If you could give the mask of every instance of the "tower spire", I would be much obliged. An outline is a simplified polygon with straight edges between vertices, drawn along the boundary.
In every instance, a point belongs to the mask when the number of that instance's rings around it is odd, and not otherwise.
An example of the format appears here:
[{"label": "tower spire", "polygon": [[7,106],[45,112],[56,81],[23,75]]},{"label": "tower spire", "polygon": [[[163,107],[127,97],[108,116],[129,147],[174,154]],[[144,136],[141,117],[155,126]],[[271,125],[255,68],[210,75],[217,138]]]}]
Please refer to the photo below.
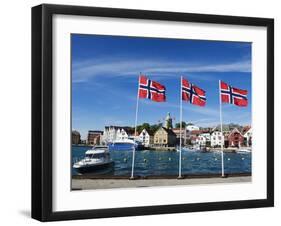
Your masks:
[{"label": "tower spire", "polygon": [[173,127],[172,117],[171,116],[169,111],[168,113],[165,120],[165,128],[170,129],[174,128]]}]

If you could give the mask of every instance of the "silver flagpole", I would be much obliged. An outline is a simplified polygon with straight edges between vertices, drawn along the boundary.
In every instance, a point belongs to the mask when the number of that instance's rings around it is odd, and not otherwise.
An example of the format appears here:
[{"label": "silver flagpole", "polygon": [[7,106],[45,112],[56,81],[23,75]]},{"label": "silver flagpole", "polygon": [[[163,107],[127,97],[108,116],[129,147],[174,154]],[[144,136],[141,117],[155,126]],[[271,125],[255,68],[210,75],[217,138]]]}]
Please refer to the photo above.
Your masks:
[{"label": "silver flagpole", "polygon": [[130,179],[134,179],[134,169],[135,159],[136,143],[137,126],[138,114],[139,97],[139,87],[140,81],[140,77],[139,75],[138,85],[137,100],[136,106],[135,121],[135,126],[134,141],[133,151],[132,160],[132,164],[131,175]]},{"label": "silver flagpole", "polygon": [[221,85],[221,80],[219,80],[219,92],[220,108],[220,125],[222,137],[220,138],[222,138],[221,143],[221,169],[222,177],[226,176],[224,174],[224,160],[223,145],[224,139],[222,125],[222,105],[221,94],[221,90],[220,83]]},{"label": "silver flagpole", "polygon": [[184,129],[184,145],[186,145],[186,135],[187,137],[186,130],[186,126]]},{"label": "silver flagpole", "polygon": [[179,150],[180,148],[179,153],[179,173],[178,178],[181,179],[182,177],[182,171],[181,173],[182,169],[180,168],[182,168],[181,164],[182,158],[182,77],[181,75],[181,80],[180,95],[180,145]]}]

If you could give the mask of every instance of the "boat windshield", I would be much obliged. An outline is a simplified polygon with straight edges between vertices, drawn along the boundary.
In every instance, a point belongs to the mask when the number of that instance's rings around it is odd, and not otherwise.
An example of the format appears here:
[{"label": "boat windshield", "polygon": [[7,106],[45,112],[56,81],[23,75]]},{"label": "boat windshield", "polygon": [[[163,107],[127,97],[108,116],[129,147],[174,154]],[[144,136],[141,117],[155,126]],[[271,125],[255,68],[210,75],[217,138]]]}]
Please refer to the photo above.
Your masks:
[{"label": "boat windshield", "polygon": [[108,150],[108,147],[106,146],[94,146],[93,149],[95,150],[99,149],[100,150]]},{"label": "boat windshield", "polygon": [[105,158],[106,156],[106,154],[104,153],[100,153],[96,154],[86,154],[85,157],[88,158]]}]

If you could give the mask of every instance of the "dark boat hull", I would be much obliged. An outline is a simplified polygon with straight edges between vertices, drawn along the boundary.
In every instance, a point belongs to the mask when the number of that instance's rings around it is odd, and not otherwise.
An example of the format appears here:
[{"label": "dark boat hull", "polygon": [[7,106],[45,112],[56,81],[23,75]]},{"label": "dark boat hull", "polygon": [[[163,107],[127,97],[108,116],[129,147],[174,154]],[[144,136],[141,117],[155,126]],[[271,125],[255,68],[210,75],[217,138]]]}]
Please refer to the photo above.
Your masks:
[{"label": "dark boat hull", "polygon": [[96,165],[92,165],[84,166],[79,168],[75,168],[76,171],[80,174],[97,173],[101,173],[105,171],[107,172],[109,170],[113,170],[114,164],[114,162],[112,161],[107,163]]}]

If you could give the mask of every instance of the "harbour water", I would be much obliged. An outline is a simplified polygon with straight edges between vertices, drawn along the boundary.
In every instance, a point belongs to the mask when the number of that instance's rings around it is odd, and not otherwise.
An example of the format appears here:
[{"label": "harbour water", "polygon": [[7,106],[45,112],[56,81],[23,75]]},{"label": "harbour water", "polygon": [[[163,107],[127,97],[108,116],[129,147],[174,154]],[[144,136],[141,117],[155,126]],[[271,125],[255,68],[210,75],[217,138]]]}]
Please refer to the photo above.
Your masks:
[{"label": "harbour water", "polygon": [[[142,151],[136,151],[135,166],[134,173],[139,176],[178,175],[179,152],[167,151],[156,151],[144,150]],[[182,174],[217,174],[221,173],[221,156],[220,152],[207,152],[207,153],[188,151],[182,151]],[[251,153],[224,153],[225,172],[226,174],[239,173],[251,173]],[[110,151],[110,155],[115,163],[114,169],[113,169],[106,174],[120,176],[129,176],[131,172],[132,156],[132,150],[120,150],[118,151]],[[79,159],[83,158],[86,150],[90,149],[90,147],[80,146],[72,146],[72,164]],[[72,175],[77,175],[76,171],[72,168]]]}]

